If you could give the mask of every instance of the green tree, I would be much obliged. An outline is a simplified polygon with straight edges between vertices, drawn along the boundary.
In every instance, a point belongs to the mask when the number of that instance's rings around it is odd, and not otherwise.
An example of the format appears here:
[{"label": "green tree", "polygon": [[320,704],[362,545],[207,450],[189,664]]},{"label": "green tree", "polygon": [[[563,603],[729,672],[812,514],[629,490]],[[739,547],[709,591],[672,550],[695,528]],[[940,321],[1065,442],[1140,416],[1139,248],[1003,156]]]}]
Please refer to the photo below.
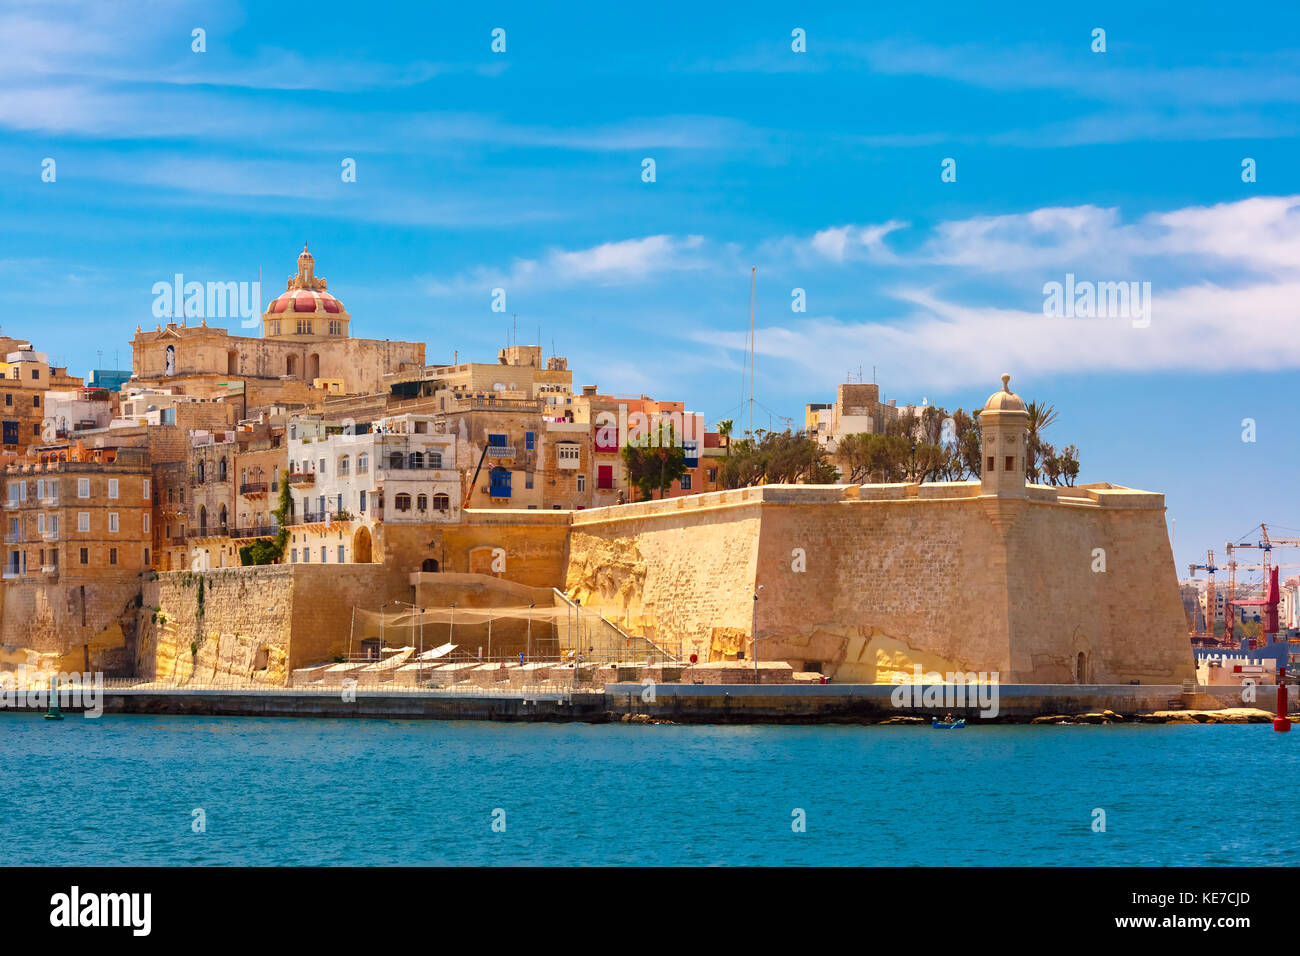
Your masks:
[{"label": "green tree", "polygon": [[670,422],[660,421],[654,431],[640,438],[631,438],[621,451],[629,482],[640,491],[642,500],[651,499],[655,488],[659,489],[661,499],[674,481],[678,481],[686,472],[685,450],[676,439],[675,430]]},{"label": "green tree", "polygon": [[717,432],[721,441],[723,442],[726,455],[730,456],[731,438],[734,426],[734,421],[730,419],[726,419],[719,422],[717,426]]},{"label": "green tree", "polygon": [[277,563],[282,560],[289,536],[288,523],[290,504],[290,487],[287,473],[281,482],[280,495],[277,508],[273,512],[277,520],[278,532],[272,540],[256,539],[239,549],[241,565],[263,565]]}]

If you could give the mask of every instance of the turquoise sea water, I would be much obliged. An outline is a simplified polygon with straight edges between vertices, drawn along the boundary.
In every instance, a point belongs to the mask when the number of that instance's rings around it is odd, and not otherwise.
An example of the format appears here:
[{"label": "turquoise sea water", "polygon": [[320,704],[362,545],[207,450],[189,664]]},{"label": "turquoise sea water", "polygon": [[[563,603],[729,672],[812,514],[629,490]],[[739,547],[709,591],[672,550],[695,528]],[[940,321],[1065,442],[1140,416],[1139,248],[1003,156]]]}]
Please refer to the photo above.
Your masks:
[{"label": "turquoise sea water", "polygon": [[[705,864],[1300,865],[1294,780],[1300,765],[1300,733],[1277,734],[1267,725],[975,727],[950,733],[910,727],[710,727],[107,716],[48,723],[32,715],[0,715],[0,841],[6,864],[162,865],[499,864]],[[1106,833],[1091,830],[1096,808],[1106,812]],[[796,808],[806,813],[806,833],[791,831]],[[206,814],[206,833],[191,830],[196,807]],[[491,829],[496,809],[504,810],[505,833]]]}]

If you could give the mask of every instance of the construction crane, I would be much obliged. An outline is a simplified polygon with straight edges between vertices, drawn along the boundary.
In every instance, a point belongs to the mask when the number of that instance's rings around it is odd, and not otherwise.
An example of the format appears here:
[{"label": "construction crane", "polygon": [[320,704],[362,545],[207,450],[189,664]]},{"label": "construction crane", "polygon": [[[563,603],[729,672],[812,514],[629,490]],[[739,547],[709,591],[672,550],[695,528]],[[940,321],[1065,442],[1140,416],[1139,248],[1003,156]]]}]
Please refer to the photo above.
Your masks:
[{"label": "construction crane", "polygon": [[[1230,603],[1236,600],[1236,577],[1235,572],[1239,568],[1246,571],[1246,566],[1239,566],[1232,558],[1233,551],[1241,549],[1257,549],[1263,551],[1262,562],[1259,566],[1262,571],[1262,586],[1267,590],[1270,577],[1269,572],[1271,565],[1271,553],[1274,548],[1296,549],[1300,547],[1300,538],[1273,538],[1269,535],[1266,524],[1261,522],[1259,526],[1259,539],[1255,542],[1229,542],[1224,545],[1228,558],[1229,577],[1227,601]],[[1228,634],[1231,635],[1231,625],[1225,614],[1225,624]]]},{"label": "construction crane", "polygon": [[465,493],[462,505],[462,510],[469,508],[471,500],[482,466],[487,454],[488,447],[485,443],[472,478]]},{"label": "construction crane", "polygon": [[1198,569],[1207,571],[1206,608],[1205,616],[1206,622],[1206,632],[1203,636],[1211,640],[1215,639],[1214,619],[1216,614],[1215,574],[1218,568],[1215,564],[1213,548],[1207,551],[1207,563],[1203,565],[1189,564],[1189,576],[1194,578]]}]

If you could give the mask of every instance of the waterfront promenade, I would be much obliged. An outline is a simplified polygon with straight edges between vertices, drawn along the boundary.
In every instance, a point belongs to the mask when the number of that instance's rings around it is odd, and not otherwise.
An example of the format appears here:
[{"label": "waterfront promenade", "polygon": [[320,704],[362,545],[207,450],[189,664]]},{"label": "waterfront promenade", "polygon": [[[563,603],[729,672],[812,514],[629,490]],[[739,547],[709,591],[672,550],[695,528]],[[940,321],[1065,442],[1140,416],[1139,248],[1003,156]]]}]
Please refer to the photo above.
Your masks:
[{"label": "waterfront promenade", "polygon": [[[813,724],[820,723],[896,724],[923,722],[952,711],[971,723],[1027,723],[1053,720],[1176,722],[1265,722],[1272,719],[1276,690],[1272,687],[1257,688],[1258,702],[1243,702],[1241,688],[1169,685],[999,685],[994,713],[971,700],[964,706],[920,706],[922,685],[914,685],[916,705],[897,704],[898,685],[868,684],[760,685],[728,684],[614,683],[587,688],[557,683],[495,688],[471,685],[435,688],[334,686],[275,688],[216,686],[171,686],[116,680],[103,687],[101,704],[104,713],[211,716],[475,720],[519,722],[580,722],[765,723]],[[63,708],[72,714],[84,709],[71,700]],[[938,685],[954,695],[960,685]]]}]

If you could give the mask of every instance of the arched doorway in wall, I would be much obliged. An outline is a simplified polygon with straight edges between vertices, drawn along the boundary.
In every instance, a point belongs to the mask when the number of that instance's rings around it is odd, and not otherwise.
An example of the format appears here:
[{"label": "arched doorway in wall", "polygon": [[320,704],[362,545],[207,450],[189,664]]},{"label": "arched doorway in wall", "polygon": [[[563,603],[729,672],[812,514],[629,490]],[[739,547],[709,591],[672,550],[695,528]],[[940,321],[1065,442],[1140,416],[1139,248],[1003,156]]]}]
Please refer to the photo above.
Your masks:
[{"label": "arched doorway in wall", "polygon": [[320,377],[320,359],[319,354],[313,353],[308,357],[306,366],[307,370],[306,378],[309,382]]},{"label": "arched doorway in wall", "polygon": [[237,350],[229,350],[227,356],[227,374],[232,375],[237,374],[239,370],[238,367],[239,354]]},{"label": "arched doorway in wall", "polygon": [[200,506],[199,513],[199,519],[200,535],[205,536],[207,532],[207,512],[205,506]]},{"label": "arched doorway in wall", "polygon": [[439,565],[437,560],[432,558],[427,558],[422,562],[421,571],[426,573],[437,572],[439,571]]},{"label": "arched doorway in wall", "polygon": [[1084,684],[1088,682],[1087,656],[1084,652],[1079,652],[1076,661],[1076,683],[1080,684]]},{"label": "arched doorway in wall", "polygon": [[357,529],[353,536],[352,547],[352,559],[354,563],[372,563],[372,543],[369,529],[363,526]]},{"label": "arched doorway in wall", "polygon": [[285,363],[285,374],[289,376],[296,376],[298,372],[298,363],[296,355],[287,355]]}]

